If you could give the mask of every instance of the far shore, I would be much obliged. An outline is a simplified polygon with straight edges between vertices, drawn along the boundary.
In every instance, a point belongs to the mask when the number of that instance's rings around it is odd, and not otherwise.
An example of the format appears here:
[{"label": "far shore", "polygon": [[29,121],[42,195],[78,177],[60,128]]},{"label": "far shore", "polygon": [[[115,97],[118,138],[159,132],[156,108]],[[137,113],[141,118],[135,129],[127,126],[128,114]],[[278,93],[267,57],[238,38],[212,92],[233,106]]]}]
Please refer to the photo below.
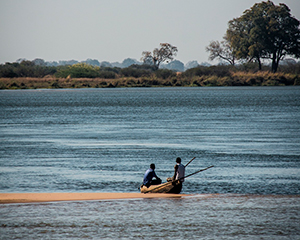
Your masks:
[{"label": "far shore", "polygon": [[0,204],[19,203],[47,202],[70,201],[77,201],[100,200],[106,200],[129,199],[133,199],[154,198],[180,198],[184,196],[189,196],[186,194],[173,194],[153,193],[149,193],[145,194],[141,193],[113,193],[96,192],[92,193],[0,193]]},{"label": "far shore", "polygon": [[228,76],[224,76],[208,75],[187,77],[180,73],[173,77],[164,79],[155,77],[122,77],[113,79],[95,78],[73,78],[69,77],[65,78],[58,78],[54,76],[46,76],[42,78],[23,77],[17,78],[0,78],[0,89],[4,90],[7,89],[11,90],[18,89],[49,89],[72,88],[118,88],[141,87],[196,87],[219,86],[283,86],[300,85],[300,74],[289,74],[281,73],[259,72],[255,73],[241,72],[235,72]]}]

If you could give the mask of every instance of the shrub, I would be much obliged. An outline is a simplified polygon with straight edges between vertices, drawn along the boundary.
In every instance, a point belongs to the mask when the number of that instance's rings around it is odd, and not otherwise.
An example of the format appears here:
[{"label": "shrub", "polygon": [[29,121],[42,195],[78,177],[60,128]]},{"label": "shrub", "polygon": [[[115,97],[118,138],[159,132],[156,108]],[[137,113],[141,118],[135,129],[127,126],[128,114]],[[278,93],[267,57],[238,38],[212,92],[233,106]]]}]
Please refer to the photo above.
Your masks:
[{"label": "shrub", "polygon": [[294,83],[294,85],[300,85],[300,77],[296,77],[298,78],[295,78]]},{"label": "shrub", "polygon": [[203,84],[206,86],[218,86],[218,77],[216,76],[211,76],[209,77],[203,81]]},{"label": "shrub", "polygon": [[141,69],[135,68],[131,66],[126,68],[121,69],[121,75],[123,75],[125,77],[132,77],[136,78],[143,77],[147,77],[151,75],[151,71],[145,69]]},{"label": "shrub", "polygon": [[166,69],[158,69],[155,73],[156,77],[159,78],[165,79],[170,78],[176,76],[176,73],[174,71]]},{"label": "shrub", "polygon": [[181,74],[185,77],[202,76],[216,76],[220,77],[231,76],[231,72],[233,68],[231,65],[220,65],[216,66],[212,66],[208,67],[204,66],[199,66],[195,68],[192,68],[187,70],[183,73]]},{"label": "shrub", "polygon": [[33,62],[29,61],[23,61],[20,63],[7,63],[3,65],[0,65],[0,77],[12,78],[23,77],[43,77],[47,75],[51,75],[55,73],[56,72],[56,68],[55,67],[51,67],[36,65]]},{"label": "shrub", "polygon": [[101,71],[100,73],[99,71],[99,76],[100,78],[111,79],[115,79],[116,77],[116,73],[111,71]]},{"label": "shrub", "polygon": [[70,76],[73,78],[94,78],[99,76],[99,72],[100,68],[98,67],[97,67],[83,63],[79,63],[68,67],[67,72],[68,70]]}]

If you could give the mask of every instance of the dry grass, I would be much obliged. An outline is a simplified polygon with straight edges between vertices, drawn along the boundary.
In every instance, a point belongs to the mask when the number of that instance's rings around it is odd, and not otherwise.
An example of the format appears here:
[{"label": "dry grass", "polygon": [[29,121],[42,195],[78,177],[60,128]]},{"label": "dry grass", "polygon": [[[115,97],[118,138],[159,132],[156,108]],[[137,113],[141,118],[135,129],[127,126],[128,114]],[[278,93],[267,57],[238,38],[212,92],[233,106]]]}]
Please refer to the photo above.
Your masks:
[{"label": "dry grass", "polygon": [[192,87],[201,86],[268,86],[291,85],[300,85],[300,75],[279,73],[273,73],[261,71],[256,73],[242,72],[233,72],[228,76],[220,77],[213,75],[196,76],[189,78],[185,77],[181,74],[177,74],[177,75],[167,79],[159,79],[155,76],[149,77],[134,78],[132,77],[112,79],[90,78],[58,78],[51,76],[47,76],[43,78],[0,78],[0,89],[32,89],[67,88],[102,88],[125,87],[151,87],[174,86],[194,86]]},{"label": "dry grass", "polygon": [[261,72],[252,73],[248,72],[240,72],[232,73],[232,76],[234,80],[238,80],[246,85],[256,85],[258,86],[263,85],[261,86],[268,85],[297,85],[296,82],[297,78],[298,79],[298,81],[300,76],[295,74],[277,73],[273,73],[265,71],[261,71]]}]

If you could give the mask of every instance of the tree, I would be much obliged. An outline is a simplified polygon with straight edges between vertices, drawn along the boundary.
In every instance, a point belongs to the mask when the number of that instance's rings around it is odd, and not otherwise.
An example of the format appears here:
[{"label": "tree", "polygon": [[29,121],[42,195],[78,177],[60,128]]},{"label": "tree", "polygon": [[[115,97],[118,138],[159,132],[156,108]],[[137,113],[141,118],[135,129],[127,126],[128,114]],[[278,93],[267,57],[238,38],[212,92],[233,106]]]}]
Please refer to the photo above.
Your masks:
[{"label": "tree", "polygon": [[300,22],[290,14],[290,9],[284,4],[275,5],[272,1],[263,2],[254,4],[253,7],[245,11],[241,17],[229,21],[229,26],[227,33],[228,41],[234,53],[237,58],[242,58],[250,60],[256,59],[261,70],[261,58],[271,59],[272,63],[272,72],[276,72],[280,61],[284,59],[285,56],[289,55],[299,59],[300,55],[300,31],[299,26]]},{"label": "tree", "polygon": [[77,63],[77,64],[66,66],[60,67],[56,75],[58,77],[63,77],[65,78],[69,76],[73,78],[94,78],[99,77],[100,69],[98,66],[94,66],[84,63]]},{"label": "tree", "polygon": [[221,43],[218,41],[211,41],[209,45],[209,46],[206,47],[206,51],[210,53],[209,60],[213,60],[216,58],[218,58],[227,61],[232,65],[236,64],[235,63],[235,57],[231,48],[225,36],[224,39]]},{"label": "tree", "polygon": [[170,45],[172,44],[166,43],[160,43],[160,48],[155,48],[152,53],[148,51],[144,51],[142,54],[142,58],[140,59],[145,63],[143,64],[147,64],[151,65],[152,64],[158,69],[160,64],[165,61],[170,60],[172,61],[176,55],[177,51],[178,51],[177,47]]}]

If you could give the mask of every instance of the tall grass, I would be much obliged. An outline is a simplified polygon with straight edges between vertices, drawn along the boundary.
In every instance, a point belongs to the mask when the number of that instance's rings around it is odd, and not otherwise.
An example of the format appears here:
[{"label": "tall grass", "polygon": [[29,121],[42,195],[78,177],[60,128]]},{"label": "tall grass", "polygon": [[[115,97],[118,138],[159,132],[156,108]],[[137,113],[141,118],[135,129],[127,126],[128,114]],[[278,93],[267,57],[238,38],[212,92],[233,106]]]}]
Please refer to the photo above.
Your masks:
[{"label": "tall grass", "polygon": [[59,78],[49,75],[43,78],[0,78],[0,89],[24,89],[57,88],[100,88],[123,87],[153,87],[176,86],[204,87],[207,86],[269,86],[300,85],[300,74],[280,73],[272,73],[267,71],[255,72],[257,73],[245,72],[231,72],[225,76],[219,76],[214,74],[197,76],[187,76],[183,74],[172,74],[168,77],[158,77],[155,73],[149,76],[139,77],[120,77],[112,79],[102,78],[72,78],[69,76],[65,78]]}]

